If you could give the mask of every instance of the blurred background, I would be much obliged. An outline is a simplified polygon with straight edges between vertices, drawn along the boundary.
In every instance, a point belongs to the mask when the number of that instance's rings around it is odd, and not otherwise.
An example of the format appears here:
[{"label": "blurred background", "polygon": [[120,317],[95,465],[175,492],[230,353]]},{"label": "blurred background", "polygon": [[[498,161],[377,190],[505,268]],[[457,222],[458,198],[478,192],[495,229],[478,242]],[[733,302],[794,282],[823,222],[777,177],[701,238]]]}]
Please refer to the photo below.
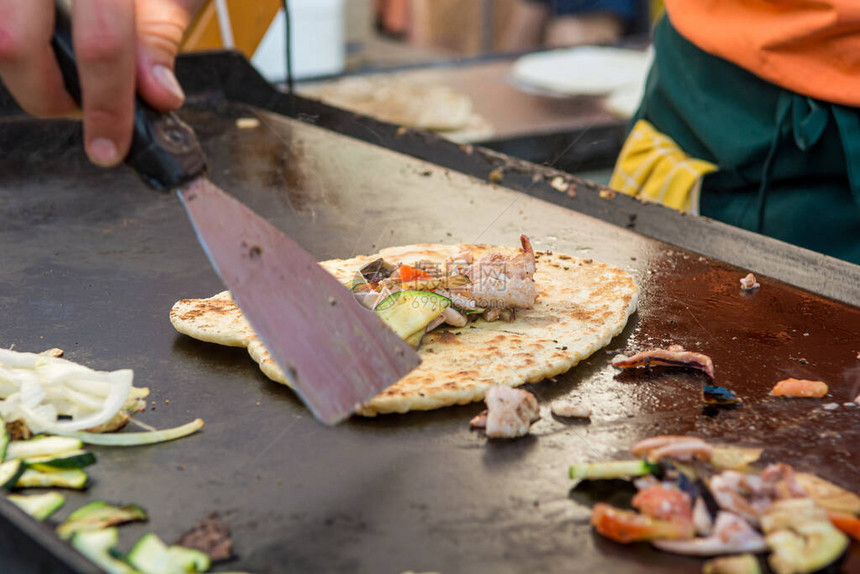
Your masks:
[{"label": "blurred background", "polygon": [[185,52],[227,48],[240,50],[267,79],[283,88],[287,77],[287,34],[293,75],[299,94],[410,128],[431,130],[456,141],[478,144],[605,183],[641,94],[649,61],[649,29],[662,10],[662,0],[288,0],[290,26],[288,32],[283,0],[213,0],[200,14],[185,41]]}]

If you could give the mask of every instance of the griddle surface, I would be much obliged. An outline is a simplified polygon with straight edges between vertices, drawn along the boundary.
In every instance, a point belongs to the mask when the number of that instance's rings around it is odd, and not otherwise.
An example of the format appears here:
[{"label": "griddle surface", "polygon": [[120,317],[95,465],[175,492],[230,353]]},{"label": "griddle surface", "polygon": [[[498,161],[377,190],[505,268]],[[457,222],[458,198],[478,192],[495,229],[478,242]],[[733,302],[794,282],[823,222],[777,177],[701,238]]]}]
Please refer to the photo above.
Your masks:
[{"label": "griddle surface", "polygon": [[[630,271],[642,289],[639,311],[607,349],[632,351],[675,343],[712,355],[719,383],[736,391],[746,400],[741,408],[704,414],[700,405],[701,376],[694,372],[658,370],[620,374],[608,365],[610,356],[602,350],[559,379],[529,386],[543,404],[568,394],[595,405],[591,423],[565,423],[546,414],[527,439],[493,443],[469,429],[468,420],[483,408],[479,403],[429,412],[353,419],[333,429],[318,424],[288,389],[266,380],[244,350],[220,347],[177,335],[167,319],[170,306],[180,298],[209,296],[224,289],[208,263],[176,198],[148,190],[127,170],[100,171],[86,163],[71,123],[16,120],[22,138],[0,158],[0,303],[0,345],[27,352],[62,347],[69,358],[99,369],[134,368],[136,385],[151,387],[150,408],[138,418],[160,428],[202,417],[207,423],[202,433],[173,443],[129,449],[96,448],[100,462],[90,469],[94,485],[85,493],[72,493],[58,519],[91,499],[140,503],[150,511],[150,522],[121,528],[125,545],[149,530],[171,542],[198,520],[216,511],[232,528],[238,558],[216,571],[401,573],[408,570],[452,573],[591,572],[700,572],[701,561],[655,552],[645,545],[621,546],[594,535],[588,523],[590,501],[570,491],[568,464],[622,457],[634,440],[660,433],[691,433],[726,442],[766,446],[766,461],[783,461],[860,491],[860,407],[822,410],[823,402],[846,403],[860,391],[860,310],[763,277],[758,292],[740,293],[738,280],[747,272],[548,203],[315,127],[230,103],[218,102],[183,113],[198,131],[212,166],[211,180],[272,221],[320,259],[373,252],[384,246],[418,242],[473,242],[515,244],[521,231],[531,236],[536,247],[615,264]],[[824,400],[779,400],[767,396],[772,384],[787,376],[824,379],[834,395]],[[259,129],[237,129],[234,119],[251,115],[262,118]],[[845,571],[860,567],[856,543]],[[62,544],[45,534],[43,544]]]}]

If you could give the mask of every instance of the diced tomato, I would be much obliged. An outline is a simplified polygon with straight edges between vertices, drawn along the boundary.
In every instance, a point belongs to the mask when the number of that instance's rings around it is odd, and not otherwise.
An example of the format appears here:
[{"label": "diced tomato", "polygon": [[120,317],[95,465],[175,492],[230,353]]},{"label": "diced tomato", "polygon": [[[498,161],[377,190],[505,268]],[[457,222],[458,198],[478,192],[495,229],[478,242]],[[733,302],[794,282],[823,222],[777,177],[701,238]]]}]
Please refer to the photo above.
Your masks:
[{"label": "diced tomato", "polygon": [[401,282],[417,281],[418,280],[430,279],[431,275],[420,269],[404,264],[402,264],[398,270],[398,280]]},{"label": "diced tomato", "polygon": [[675,520],[671,521],[658,520],[632,511],[618,509],[604,503],[599,503],[594,506],[591,521],[598,533],[620,543],[624,543],[660,539],[692,539],[696,533],[692,521]]},{"label": "diced tomato", "polygon": [[641,489],[632,500],[632,505],[645,515],[656,519],[665,520],[679,519],[684,520],[692,520],[693,513],[689,495],[674,487],[666,487],[660,484]]},{"label": "diced tomato", "polygon": [[828,511],[828,516],[833,525],[844,533],[854,538],[855,540],[860,541],[860,518],[857,517],[849,513],[836,511]]}]

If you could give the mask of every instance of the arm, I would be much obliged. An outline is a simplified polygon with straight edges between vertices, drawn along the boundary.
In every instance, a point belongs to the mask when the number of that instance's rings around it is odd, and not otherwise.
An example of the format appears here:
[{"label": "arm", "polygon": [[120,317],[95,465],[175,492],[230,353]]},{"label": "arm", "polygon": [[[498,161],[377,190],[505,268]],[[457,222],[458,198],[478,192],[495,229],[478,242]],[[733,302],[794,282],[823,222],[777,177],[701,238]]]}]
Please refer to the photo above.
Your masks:
[{"label": "arm", "polygon": [[[88,156],[97,165],[110,166],[120,163],[127,153],[130,145],[135,92],[156,108],[167,111],[182,105],[184,95],[173,73],[174,60],[185,31],[203,0],[73,0],[73,35],[83,96],[84,141]],[[50,43],[54,25],[54,2],[50,0],[0,0],[0,77],[25,111],[42,118],[75,114],[76,106],[66,91]]]},{"label": "arm", "polygon": [[518,52],[536,48],[541,45],[544,31],[551,14],[551,9],[548,2],[539,2],[523,0],[519,0],[514,7],[502,39],[501,48],[505,51]]}]

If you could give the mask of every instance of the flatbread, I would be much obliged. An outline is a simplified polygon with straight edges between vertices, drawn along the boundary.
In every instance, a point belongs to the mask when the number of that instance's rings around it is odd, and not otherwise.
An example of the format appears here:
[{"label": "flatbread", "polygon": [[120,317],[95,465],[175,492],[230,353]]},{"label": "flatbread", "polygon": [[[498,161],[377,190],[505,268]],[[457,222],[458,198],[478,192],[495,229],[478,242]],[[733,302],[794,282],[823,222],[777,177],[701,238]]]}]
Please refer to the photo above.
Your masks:
[{"label": "flatbread", "polygon": [[302,95],[319,99],[328,104],[398,125],[440,132],[444,135],[463,140],[475,133],[482,137],[492,134],[492,128],[483,118],[474,113],[471,99],[460,91],[435,82],[404,77],[397,75],[377,75],[352,77],[301,88]]},{"label": "flatbread", "polygon": [[[601,263],[557,253],[537,252],[535,282],[539,295],[533,309],[519,310],[513,322],[476,320],[461,328],[441,327],[427,334],[418,350],[423,360],[421,365],[361,408],[357,413],[369,417],[377,414],[431,409],[483,400],[486,391],[494,384],[516,386],[561,374],[609,343],[611,339],[622,331],[637,304],[638,290],[631,276],[623,270]],[[171,308],[170,319],[177,331],[198,339],[225,345],[245,347],[267,376],[278,383],[290,385],[226,291],[207,299],[182,299]],[[379,254],[321,262],[322,266],[344,283],[350,281],[362,266],[380,257],[391,263],[429,260],[443,262],[466,249],[471,250],[476,260],[493,251],[512,256],[520,250],[496,246],[419,244],[383,249]]]}]

